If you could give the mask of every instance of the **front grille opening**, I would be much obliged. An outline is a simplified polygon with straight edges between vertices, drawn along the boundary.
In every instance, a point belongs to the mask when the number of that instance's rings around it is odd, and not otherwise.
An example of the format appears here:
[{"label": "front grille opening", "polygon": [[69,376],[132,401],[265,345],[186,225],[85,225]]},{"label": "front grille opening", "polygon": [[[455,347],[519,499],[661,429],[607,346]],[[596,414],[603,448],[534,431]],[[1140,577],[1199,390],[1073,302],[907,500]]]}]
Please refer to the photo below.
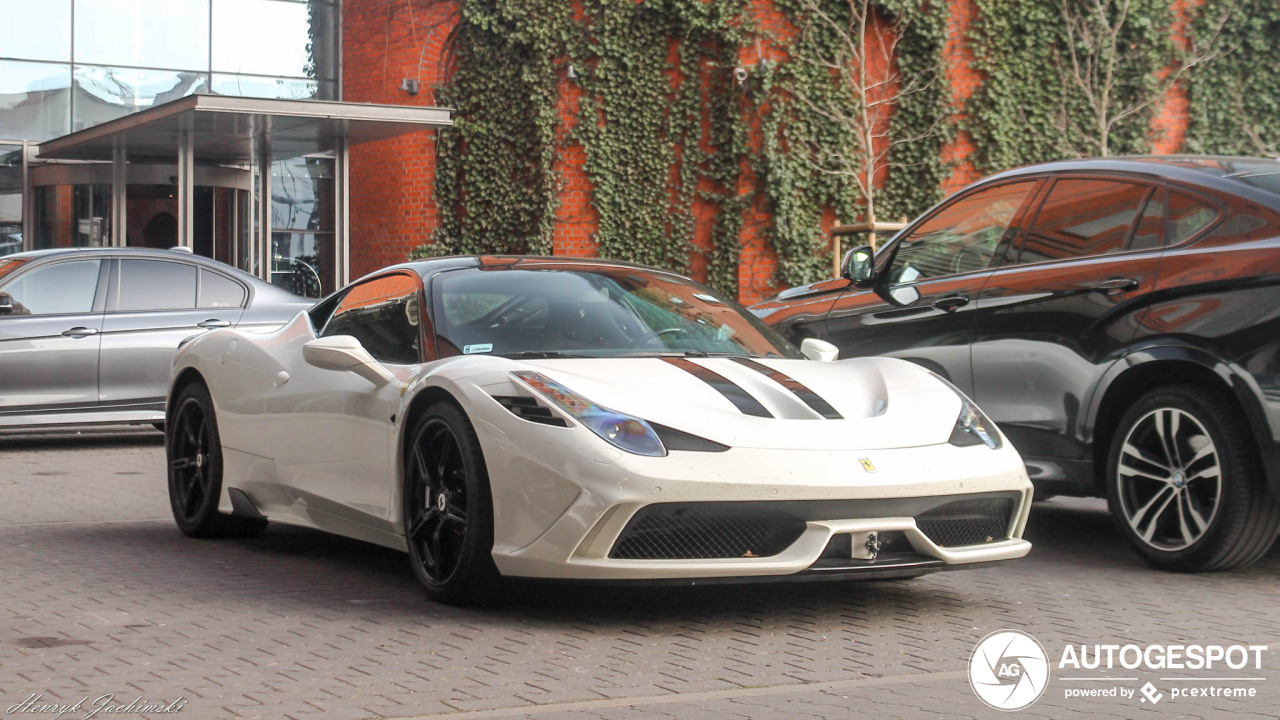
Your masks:
[{"label": "front grille opening", "polygon": [[519,396],[492,396],[498,403],[518,417],[532,422],[561,427],[567,427],[565,420],[557,416],[548,408],[542,405],[534,398]]},{"label": "front grille opening", "polygon": [[610,553],[609,558],[640,560],[715,559],[770,557],[781,553],[797,540],[806,528],[806,521],[775,508],[759,507],[752,503],[701,503],[697,504],[655,504],[641,509],[628,523]]},{"label": "front grille opening", "polygon": [[953,501],[916,516],[916,525],[929,539],[940,547],[953,547],[985,544],[1008,539],[1016,501],[1010,498],[984,498]]}]

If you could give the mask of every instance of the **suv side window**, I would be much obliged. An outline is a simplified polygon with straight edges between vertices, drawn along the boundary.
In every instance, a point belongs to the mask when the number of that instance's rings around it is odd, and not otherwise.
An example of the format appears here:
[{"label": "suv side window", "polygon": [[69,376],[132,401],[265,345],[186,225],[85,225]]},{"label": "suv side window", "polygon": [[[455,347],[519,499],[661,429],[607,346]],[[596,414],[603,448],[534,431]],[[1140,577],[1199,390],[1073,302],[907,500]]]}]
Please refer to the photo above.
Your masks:
[{"label": "suv side window", "polygon": [[976,191],[957,200],[936,213],[899,242],[888,275],[888,282],[892,285],[986,269],[1001,243],[1016,226],[1021,208],[1025,206],[1039,179],[999,184]]},{"label": "suv side window", "polygon": [[1170,191],[1168,232],[1169,239],[1167,244],[1171,246],[1179,244],[1197,234],[1218,219],[1219,213],[1217,209],[1190,195],[1175,191]]},{"label": "suv side window", "polygon": [[155,260],[121,259],[119,263],[119,281],[117,291],[116,311],[123,312],[178,310],[192,310],[196,308],[197,267],[185,263]]},{"label": "suv side window", "polygon": [[0,290],[12,296],[14,308],[10,315],[44,315],[83,314],[92,312],[98,284],[101,261],[96,259],[62,262],[38,268],[19,276]]},{"label": "suv side window", "polygon": [[1018,261],[1024,263],[1097,256],[1125,250],[1131,231],[1151,188],[1129,182],[1087,178],[1056,179],[1039,210],[1022,244]]},{"label": "suv side window", "polygon": [[342,298],[320,334],[321,336],[348,335],[356,338],[376,360],[393,364],[411,364],[421,362],[421,306],[419,298],[420,278],[404,273],[395,273],[376,278],[350,288]]}]

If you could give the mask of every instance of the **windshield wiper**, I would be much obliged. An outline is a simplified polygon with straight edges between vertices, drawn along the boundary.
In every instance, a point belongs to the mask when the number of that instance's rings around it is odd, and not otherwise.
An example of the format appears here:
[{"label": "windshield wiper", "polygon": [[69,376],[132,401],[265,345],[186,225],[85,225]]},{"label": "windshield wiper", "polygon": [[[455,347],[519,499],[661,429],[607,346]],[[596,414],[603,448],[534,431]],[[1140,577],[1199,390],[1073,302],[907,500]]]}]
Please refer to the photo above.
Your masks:
[{"label": "windshield wiper", "polygon": [[704,358],[727,357],[753,357],[746,352],[716,352],[700,350],[668,351],[641,351],[616,355],[612,357],[648,357],[665,358],[669,357],[680,358]]},{"label": "windshield wiper", "polygon": [[514,359],[539,359],[562,358],[587,358],[592,356],[577,354],[570,354],[558,351],[522,351],[511,353],[497,353],[498,356]]}]

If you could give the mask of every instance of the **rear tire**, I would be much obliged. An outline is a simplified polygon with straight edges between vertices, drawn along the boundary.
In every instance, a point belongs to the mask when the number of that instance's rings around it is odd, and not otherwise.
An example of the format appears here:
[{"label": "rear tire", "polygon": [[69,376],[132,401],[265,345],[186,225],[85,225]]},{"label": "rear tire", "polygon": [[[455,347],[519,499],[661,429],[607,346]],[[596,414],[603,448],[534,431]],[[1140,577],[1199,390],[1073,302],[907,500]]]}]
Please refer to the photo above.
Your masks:
[{"label": "rear tire", "polygon": [[172,420],[166,423],[166,452],[168,467],[168,485],[172,511],[178,528],[187,536],[205,538],[255,535],[267,526],[266,520],[225,515],[217,511],[222,489],[222,450],[212,400],[206,386],[194,382],[182,390],[173,406]]},{"label": "rear tire", "polygon": [[403,496],[406,540],[413,569],[433,600],[449,604],[485,604],[497,600],[502,579],[492,559],[494,533],[493,508],[487,471],[480,445],[471,424],[462,410],[451,402],[435,402],[428,407],[408,436],[404,452],[405,479]]},{"label": "rear tire", "polygon": [[1167,571],[1194,572],[1231,569],[1255,562],[1268,551],[1280,530],[1280,505],[1271,496],[1246,422],[1227,394],[1192,384],[1159,388],[1140,398],[1121,418],[1112,440],[1107,467],[1107,501],[1117,527],[1137,553],[1153,566]]}]

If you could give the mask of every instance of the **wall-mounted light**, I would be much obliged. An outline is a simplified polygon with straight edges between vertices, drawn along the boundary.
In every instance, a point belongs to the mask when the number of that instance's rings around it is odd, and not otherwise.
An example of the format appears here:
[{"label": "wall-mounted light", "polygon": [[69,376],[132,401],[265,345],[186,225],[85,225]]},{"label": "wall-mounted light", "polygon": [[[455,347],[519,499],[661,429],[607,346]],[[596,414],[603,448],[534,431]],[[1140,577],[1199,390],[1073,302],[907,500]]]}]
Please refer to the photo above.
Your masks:
[{"label": "wall-mounted light", "polygon": [[748,73],[746,69],[742,67],[736,67],[733,71],[734,80],[740,86],[744,84],[748,78]]},{"label": "wall-mounted light", "polygon": [[575,69],[574,65],[570,64],[567,69],[567,78],[571,80],[575,80],[578,76]]},{"label": "wall-mounted light", "polygon": [[400,90],[405,91],[411,95],[417,95],[419,91],[419,82],[417,78],[403,78],[400,83],[399,88]]}]

